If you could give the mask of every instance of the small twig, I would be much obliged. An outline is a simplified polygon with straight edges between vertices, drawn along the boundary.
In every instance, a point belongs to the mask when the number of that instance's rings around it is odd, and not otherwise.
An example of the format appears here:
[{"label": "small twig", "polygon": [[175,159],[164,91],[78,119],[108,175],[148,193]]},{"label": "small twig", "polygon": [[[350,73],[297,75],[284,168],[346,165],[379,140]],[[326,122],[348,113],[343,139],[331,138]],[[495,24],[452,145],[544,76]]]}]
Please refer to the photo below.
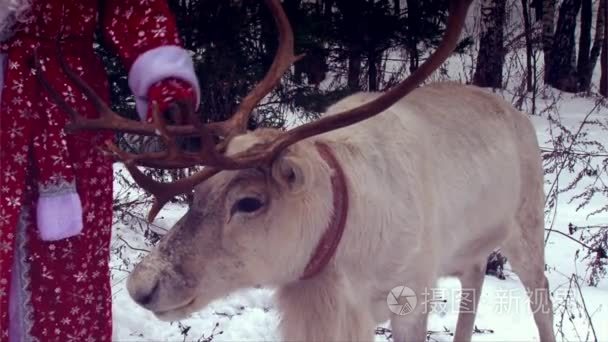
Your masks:
[{"label": "small twig", "polygon": [[595,225],[581,226],[577,226],[573,225],[576,231],[584,230],[597,229],[604,229],[608,227],[608,226],[604,225]]},{"label": "small twig", "polygon": [[595,251],[596,249],[591,247],[584,243],[558,230],[555,230],[551,228],[545,228],[545,231],[558,233],[559,234],[573,241],[590,250]]},{"label": "small twig", "polygon": [[552,153],[556,152],[561,154],[582,156],[595,158],[598,157],[604,158],[608,157],[608,154],[595,153],[591,153],[582,151],[568,150],[560,150],[542,147],[541,146],[541,151],[543,152]]},{"label": "small twig", "polygon": [[597,342],[598,340],[594,327],[591,317],[587,308],[585,300],[581,289],[577,279],[575,278],[577,277],[573,277],[574,282],[579,292],[581,299],[584,311],[586,315],[589,322],[589,326],[590,326],[594,337],[594,341]]},{"label": "small twig", "polygon": [[113,206],[113,211],[119,210],[120,209],[124,207],[130,207],[132,206],[146,204],[150,202],[151,201],[146,200],[142,200],[138,198],[131,201],[120,203],[117,204]]},{"label": "small twig", "polygon": [[127,276],[126,276],[121,279],[117,281],[111,286],[112,288],[116,286],[121,283],[129,277]]},{"label": "small twig", "polygon": [[125,243],[126,246],[133,250],[138,251],[144,252],[146,253],[150,253],[150,250],[143,249],[135,247],[134,247],[131,245],[124,239],[120,236],[118,236],[118,239]]}]

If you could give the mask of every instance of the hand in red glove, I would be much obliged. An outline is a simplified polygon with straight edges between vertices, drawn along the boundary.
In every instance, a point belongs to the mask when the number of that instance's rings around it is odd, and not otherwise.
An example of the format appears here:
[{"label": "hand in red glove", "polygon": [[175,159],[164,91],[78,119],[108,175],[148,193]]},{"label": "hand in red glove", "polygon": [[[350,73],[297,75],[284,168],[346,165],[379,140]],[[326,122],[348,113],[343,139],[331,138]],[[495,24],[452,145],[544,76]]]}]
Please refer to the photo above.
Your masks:
[{"label": "hand in red glove", "polygon": [[146,116],[149,123],[153,120],[153,108],[152,103],[156,102],[160,113],[164,114],[164,117],[169,120],[169,124],[186,124],[188,118],[182,112],[170,110],[174,104],[183,108],[184,104],[190,104],[194,110],[197,106],[195,89],[187,82],[183,80],[175,78],[167,78],[152,85],[148,91],[148,101],[149,103]]}]

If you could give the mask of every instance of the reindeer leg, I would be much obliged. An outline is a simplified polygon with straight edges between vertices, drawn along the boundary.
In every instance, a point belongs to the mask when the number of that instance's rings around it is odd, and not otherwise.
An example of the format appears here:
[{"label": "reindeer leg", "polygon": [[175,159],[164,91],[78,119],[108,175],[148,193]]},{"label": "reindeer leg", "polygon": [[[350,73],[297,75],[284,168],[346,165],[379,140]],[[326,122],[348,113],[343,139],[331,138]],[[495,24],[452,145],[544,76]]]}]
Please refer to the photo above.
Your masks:
[{"label": "reindeer leg", "polygon": [[[513,270],[519,277],[529,296],[531,309],[538,329],[539,337],[541,342],[555,342],[555,337],[553,327],[553,311],[549,285],[545,274],[543,237],[541,228],[537,228],[540,233],[534,235],[526,231],[521,235],[518,234],[506,243],[504,250]],[[542,228],[543,221],[538,219],[536,223]],[[523,238],[524,234],[530,235]]]},{"label": "reindeer leg", "polygon": [[480,298],[484,278],[485,274],[486,264],[484,261],[473,266],[459,277],[461,284],[462,294],[457,325],[455,333],[454,342],[466,341],[470,341],[472,336],[476,312]]},{"label": "reindeer leg", "polygon": [[427,325],[428,313],[420,313],[415,316],[411,316],[410,319],[406,319],[395,317],[391,318],[392,333],[394,342],[415,342],[426,341],[427,329]]},{"label": "reindeer leg", "polygon": [[[391,327],[394,342],[417,342],[426,341],[427,333],[427,325],[429,306],[427,301],[428,296],[431,292],[431,284],[435,282],[429,281],[417,284],[405,283],[407,287],[411,288],[416,296],[416,306],[409,312],[403,312],[399,314],[392,313],[391,318]],[[418,281],[422,279],[415,279]]]}]

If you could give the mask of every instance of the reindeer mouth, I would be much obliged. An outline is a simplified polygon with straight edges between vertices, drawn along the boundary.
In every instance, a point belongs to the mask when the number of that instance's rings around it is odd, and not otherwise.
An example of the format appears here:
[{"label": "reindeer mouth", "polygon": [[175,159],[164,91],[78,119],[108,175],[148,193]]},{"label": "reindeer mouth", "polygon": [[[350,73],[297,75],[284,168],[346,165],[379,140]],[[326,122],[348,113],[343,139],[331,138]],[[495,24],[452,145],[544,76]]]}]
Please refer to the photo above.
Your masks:
[{"label": "reindeer mouth", "polygon": [[165,321],[172,321],[185,318],[195,311],[193,307],[197,298],[195,297],[186,302],[168,310],[158,311],[153,311],[154,315],[160,320]]}]

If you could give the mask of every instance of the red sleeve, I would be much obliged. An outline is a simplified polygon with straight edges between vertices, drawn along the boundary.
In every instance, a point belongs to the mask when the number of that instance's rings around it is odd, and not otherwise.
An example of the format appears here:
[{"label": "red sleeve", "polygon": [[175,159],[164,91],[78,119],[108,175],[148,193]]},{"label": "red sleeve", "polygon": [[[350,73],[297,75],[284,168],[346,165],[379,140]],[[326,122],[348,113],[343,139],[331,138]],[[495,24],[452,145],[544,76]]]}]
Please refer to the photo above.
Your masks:
[{"label": "red sleeve", "polygon": [[182,46],[181,44],[174,17],[170,10],[166,1],[162,0],[107,0],[102,24],[104,29],[104,37],[129,70],[138,56],[147,51],[161,46],[172,45]]},{"label": "red sleeve", "polygon": [[165,0],[107,0],[102,21],[104,37],[114,51],[122,60],[129,73],[128,80],[130,88],[135,97],[136,108],[140,118],[145,119],[149,116],[149,101],[159,102],[162,111],[173,100],[191,100],[198,106],[200,99],[200,89],[192,61],[188,51],[183,48],[179,36],[174,17]]}]

